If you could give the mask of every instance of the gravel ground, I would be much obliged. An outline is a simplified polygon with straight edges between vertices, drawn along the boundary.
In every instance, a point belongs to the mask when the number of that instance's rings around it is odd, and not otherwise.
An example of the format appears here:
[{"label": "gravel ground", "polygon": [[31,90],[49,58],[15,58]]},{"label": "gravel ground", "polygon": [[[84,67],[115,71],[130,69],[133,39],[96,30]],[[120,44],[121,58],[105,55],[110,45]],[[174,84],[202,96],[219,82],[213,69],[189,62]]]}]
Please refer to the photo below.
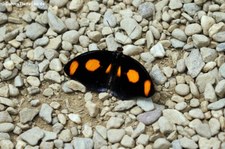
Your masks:
[{"label": "gravel ground", "polygon": [[[77,0],[51,0],[47,1],[39,0],[27,1],[11,0],[11,2],[0,1],[0,149],[7,149],[54,149],[74,149],[123,149],[127,148],[144,149],[165,149],[169,148],[178,149],[186,148],[195,149],[225,149],[225,58],[224,54],[225,48],[225,0],[164,0],[158,1],[150,0],[146,1],[140,0],[108,0],[99,1]],[[129,55],[141,62],[149,72],[154,82],[156,92],[153,98],[122,101],[115,98],[106,93],[89,93],[82,84],[68,78],[63,71],[63,66],[75,56],[86,51],[106,49],[113,51],[120,46],[124,48],[124,54]]]}]

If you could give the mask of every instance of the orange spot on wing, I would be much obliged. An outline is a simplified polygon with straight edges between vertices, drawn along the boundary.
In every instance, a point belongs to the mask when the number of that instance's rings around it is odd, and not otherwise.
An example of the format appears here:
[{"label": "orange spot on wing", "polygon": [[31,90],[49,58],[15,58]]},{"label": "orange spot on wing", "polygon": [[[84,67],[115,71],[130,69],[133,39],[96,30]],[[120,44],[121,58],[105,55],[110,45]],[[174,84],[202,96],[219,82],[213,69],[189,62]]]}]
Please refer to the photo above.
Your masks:
[{"label": "orange spot on wing", "polygon": [[100,61],[96,59],[91,59],[87,61],[85,65],[85,67],[88,71],[92,71],[92,72],[96,70],[100,67]]},{"label": "orange spot on wing", "polygon": [[69,73],[70,75],[74,75],[79,65],[77,61],[73,61],[70,66],[69,69]]},{"label": "orange spot on wing", "polygon": [[110,64],[107,68],[105,72],[105,73],[109,73],[111,70],[112,64]]},{"label": "orange spot on wing", "polygon": [[146,80],[144,83],[144,95],[147,96],[148,96],[151,89],[151,84],[150,80]]},{"label": "orange spot on wing", "polygon": [[127,73],[127,75],[129,82],[134,83],[138,82],[139,80],[139,76],[138,72],[132,69],[130,69]]},{"label": "orange spot on wing", "polygon": [[119,66],[117,72],[117,76],[120,77],[121,75],[121,66]]}]

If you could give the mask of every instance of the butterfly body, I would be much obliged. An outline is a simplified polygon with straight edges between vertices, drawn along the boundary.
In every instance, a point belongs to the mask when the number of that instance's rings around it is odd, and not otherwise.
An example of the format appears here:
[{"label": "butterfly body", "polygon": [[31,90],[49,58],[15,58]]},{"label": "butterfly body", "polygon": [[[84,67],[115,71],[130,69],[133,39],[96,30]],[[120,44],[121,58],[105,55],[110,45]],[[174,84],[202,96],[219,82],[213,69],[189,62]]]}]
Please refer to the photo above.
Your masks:
[{"label": "butterfly body", "polygon": [[137,97],[150,97],[154,92],[154,88],[149,74],[143,66],[139,62],[132,58],[122,53],[122,48],[118,48],[118,51],[112,51],[100,50],[87,52],[80,55],[76,57],[66,64],[64,70],[68,76],[69,76],[73,79],[78,81],[85,85],[88,90],[99,92],[110,92],[114,96],[118,97],[121,99],[129,99]]}]

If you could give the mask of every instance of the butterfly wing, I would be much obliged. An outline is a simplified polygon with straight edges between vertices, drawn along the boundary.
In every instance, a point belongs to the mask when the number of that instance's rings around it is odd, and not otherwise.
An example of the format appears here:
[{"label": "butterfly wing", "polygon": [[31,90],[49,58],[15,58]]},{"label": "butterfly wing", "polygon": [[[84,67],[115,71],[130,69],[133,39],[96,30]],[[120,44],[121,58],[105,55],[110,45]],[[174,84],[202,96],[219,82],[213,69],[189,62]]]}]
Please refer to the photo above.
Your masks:
[{"label": "butterfly wing", "polygon": [[99,92],[103,92],[108,90],[108,81],[109,83],[111,65],[113,60],[113,52],[107,51],[103,51],[97,50],[99,51],[92,51],[84,53],[76,57],[66,64],[64,68],[65,73],[71,78],[80,82],[84,85],[85,85],[88,90],[96,91]]},{"label": "butterfly wing", "polygon": [[117,59],[117,72],[116,74],[112,80],[111,85],[111,90],[113,95],[122,99],[128,99],[138,97],[150,97],[154,92],[154,87],[151,79],[148,72],[147,71],[139,62],[132,58],[128,56],[122,54],[120,58]]}]

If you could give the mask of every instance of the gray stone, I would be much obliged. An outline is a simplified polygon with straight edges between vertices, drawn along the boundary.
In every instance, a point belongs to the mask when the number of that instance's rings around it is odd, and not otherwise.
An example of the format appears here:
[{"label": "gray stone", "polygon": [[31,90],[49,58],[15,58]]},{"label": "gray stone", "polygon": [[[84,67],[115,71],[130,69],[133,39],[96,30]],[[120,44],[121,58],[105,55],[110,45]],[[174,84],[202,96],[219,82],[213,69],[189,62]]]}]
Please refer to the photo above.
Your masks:
[{"label": "gray stone", "polygon": [[62,37],[63,41],[67,41],[72,44],[76,44],[78,42],[79,38],[80,35],[78,31],[74,30],[70,30],[70,31],[65,32]]},{"label": "gray stone", "polygon": [[198,147],[199,146],[195,143],[196,142],[186,137],[184,137],[179,139],[180,145],[184,148],[190,148],[190,147],[194,149],[197,149]]},{"label": "gray stone", "polygon": [[10,115],[7,111],[4,111],[0,112],[0,123],[4,123],[8,122],[11,123],[13,121],[11,116]]},{"label": "gray stone", "polygon": [[69,6],[69,10],[76,11],[80,10],[82,8],[84,1],[82,0],[72,0]]},{"label": "gray stone", "polygon": [[188,13],[188,14],[192,16],[197,13],[198,10],[199,12],[200,8],[196,3],[187,3],[183,5],[184,11]]},{"label": "gray stone", "polygon": [[90,31],[92,32],[88,32],[87,34],[89,38],[90,39],[94,41],[95,42],[99,42],[102,37],[102,36],[101,32],[97,31]]},{"label": "gray stone", "polygon": [[67,18],[65,21],[65,23],[66,27],[70,30],[78,30],[79,29],[79,25],[78,21],[74,18]]},{"label": "gray stone", "polygon": [[107,129],[114,128],[118,128],[124,123],[124,119],[117,117],[111,117],[107,122],[106,127]]},{"label": "gray stone", "polygon": [[33,6],[34,6],[41,10],[47,10],[48,9],[48,5],[46,4],[44,0],[33,0]]},{"label": "gray stone", "polygon": [[189,94],[190,92],[189,86],[186,84],[178,84],[177,86],[176,84],[175,91],[178,95],[185,96]]},{"label": "gray stone", "polygon": [[210,43],[210,41],[208,37],[204,35],[200,34],[195,34],[192,36],[193,42],[195,45],[196,46],[199,48],[203,47],[207,47]]},{"label": "gray stone", "polygon": [[76,148],[89,149],[93,148],[94,144],[93,140],[89,138],[82,138],[74,137],[73,141],[72,142],[72,143],[75,149]]},{"label": "gray stone", "polygon": [[87,101],[85,105],[86,109],[87,107],[88,112],[91,117],[96,117],[98,114],[99,113],[99,109],[96,104],[90,101]]},{"label": "gray stone", "polygon": [[223,43],[221,43],[217,45],[216,50],[219,52],[224,52],[225,50],[225,42]]},{"label": "gray stone", "polygon": [[219,81],[215,88],[215,91],[218,96],[222,98],[223,97],[225,97],[225,80],[220,80],[222,81]]},{"label": "gray stone", "polygon": [[165,75],[163,74],[158,65],[157,63],[156,65],[154,65],[150,73],[150,74],[152,78],[156,84],[160,84],[161,85],[165,83],[167,79]]},{"label": "gray stone", "polygon": [[44,79],[58,83],[61,83],[61,78],[58,72],[50,70],[48,71],[47,72],[44,76]]},{"label": "gray stone", "polygon": [[52,114],[53,110],[52,107],[51,107],[47,104],[43,103],[45,104],[42,104],[39,114],[39,115],[42,119],[48,123],[51,123],[52,121]]},{"label": "gray stone", "polygon": [[166,53],[164,49],[164,48],[161,43],[157,43],[157,44],[153,46],[150,50],[150,52],[155,58],[159,58],[157,57],[162,58],[164,57]]},{"label": "gray stone", "polygon": [[80,115],[71,113],[72,114],[68,114],[69,119],[74,122],[78,124],[81,124],[82,121],[81,120]]},{"label": "gray stone", "polygon": [[166,149],[170,148],[171,145],[169,141],[164,138],[159,138],[155,140],[153,146],[154,149]]},{"label": "gray stone", "polygon": [[141,110],[142,109],[145,111],[150,111],[154,109],[154,105],[151,98],[145,99],[147,98],[141,98],[137,100],[137,104],[140,108],[141,106]]},{"label": "gray stone", "polygon": [[201,33],[202,29],[200,25],[196,23],[192,23],[194,24],[190,24],[186,26],[185,31],[186,35],[190,36],[196,34]]},{"label": "gray stone", "polygon": [[107,137],[109,142],[112,143],[116,143],[120,142],[123,137],[125,134],[125,130],[123,129],[109,129],[107,132]]},{"label": "gray stone", "polygon": [[137,144],[141,144],[145,146],[148,144],[149,140],[149,135],[145,134],[141,134],[137,139]]},{"label": "gray stone", "polygon": [[116,18],[113,14],[112,10],[108,9],[107,9],[104,15],[103,20],[103,24],[107,26],[114,27],[115,27],[117,22]]},{"label": "gray stone", "polygon": [[195,130],[197,133],[198,134],[203,137],[210,138],[211,136],[211,132],[208,124],[206,123],[202,123],[199,119],[195,119],[189,123],[189,127]]},{"label": "gray stone", "polygon": [[68,80],[70,81],[65,82],[62,86],[63,91],[66,93],[70,93],[76,91],[78,91],[85,92],[86,90],[85,86],[78,82],[79,81],[72,80]]},{"label": "gray stone", "polygon": [[188,70],[188,74],[190,74],[192,78],[194,78],[199,74],[201,70],[204,66],[205,65],[203,61],[200,53],[198,49],[193,49],[189,55],[185,60],[185,64],[186,64]]},{"label": "gray stone", "polygon": [[10,123],[0,123],[0,133],[7,133],[13,131],[13,130],[15,126],[14,124]]},{"label": "gray stone", "polygon": [[176,67],[177,71],[182,73],[183,72],[184,72],[186,68],[185,61],[184,59],[181,59],[177,61]]},{"label": "gray stone", "polygon": [[175,38],[177,39],[185,42],[187,40],[187,36],[183,30],[177,28],[173,30],[171,35]]},{"label": "gray stone", "polygon": [[1,25],[7,22],[8,20],[8,18],[6,14],[5,13],[1,13],[0,11],[0,23]]},{"label": "gray stone", "polygon": [[48,131],[44,130],[43,133],[44,131],[44,136],[42,140],[48,142],[46,141],[51,141],[56,139],[57,137],[57,133],[55,132]]},{"label": "gray stone", "polygon": [[203,61],[206,62],[214,61],[217,57],[218,55],[215,49],[204,47],[203,47],[200,49]]},{"label": "gray stone", "polygon": [[217,42],[225,42],[225,31],[221,32],[216,33],[212,36],[213,40],[215,40]]},{"label": "gray stone", "polygon": [[19,136],[23,139],[23,140],[29,144],[35,146],[33,145],[37,145],[37,143],[38,143],[40,139],[44,137],[44,133],[39,127],[36,127],[32,128],[26,131]]},{"label": "gray stone", "polygon": [[[96,130],[93,135],[94,148],[101,148],[103,146],[107,146],[107,140],[106,142],[105,138],[103,138],[101,134],[99,134]],[[105,137],[106,135],[106,129],[105,131]]]},{"label": "gray stone", "polygon": [[153,3],[149,2],[147,2],[140,4],[138,7],[138,12],[143,18],[147,18],[152,16],[155,15],[155,7]]},{"label": "gray stone", "polygon": [[215,19],[217,23],[222,22],[224,22],[225,20],[225,13],[223,12],[213,12],[212,17],[215,18]]},{"label": "gray stone", "polygon": [[211,83],[207,83],[205,88],[204,95],[205,100],[212,102],[215,102],[217,99],[215,91]]},{"label": "gray stone", "polygon": [[48,149],[53,149],[54,147],[54,142],[47,142],[43,141],[42,143],[41,141],[40,148],[42,148],[45,149],[43,148]]},{"label": "gray stone", "polygon": [[136,137],[140,136],[140,134],[142,134],[145,130],[145,124],[141,122],[139,122],[139,123],[136,127],[134,131],[132,132],[131,137],[134,138],[138,138]]},{"label": "gray stone", "polygon": [[163,111],[163,116],[171,122],[171,123],[180,125],[184,125],[184,126],[188,124],[188,121],[184,115],[180,112],[174,109],[166,109],[164,110]]},{"label": "gray stone", "polygon": [[30,62],[24,62],[22,66],[22,72],[24,75],[39,76],[38,65],[36,64],[34,64]]},{"label": "gray stone", "polygon": [[72,139],[72,134],[70,130],[68,129],[64,129],[66,130],[62,130],[58,136],[58,138],[62,140],[64,142],[70,142]]},{"label": "gray stone", "polygon": [[27,78],[27,83],[32,86],[35,87],[39,87],[40,85],[41,84],[39,79],[37,78],[39,77],[29,76]]},{"label": "gray stone", "polygon": [[66,27],[62,20],[59,18],[54,14],[52,13],[54,12],[48,11],[48,23],[51,29],[56,32],[59,33],[61,33],[65,31],[66,29]]},{"label": "gray stone", "polygon": [[[203,93],[205,89],[206,84],[209,83],[214,84],[215,82],[215,75],[214,77],[211,71],[210,72],[202,74],[199,75],[196,79],[196,83],[198,87],[200,93]],[[206,80],[208,81],[205,81]]]},{"label": "gray stone", "polygon": [[173,10],[178,9],[182,7],[182,2],[179,0],[171,0],[169,3],[169,8]]},{"label": "gray stone", "polygon": [[153,123],[161,116],[162,112],[162,111],[164,108],[163,106],[157,105],[156,106],[155,110],[147,112],[140,114],[137,116],[137,120],[145,124],[145,125],[149,125]]},{"label": "gray stone", "polygon": [[201,24],[203,31],[203,32],[205,35],[209,35],[209,30],[212,25],[216,23],[215,22],[214,18],[206,15],[203,15],[201,18]]},{"label": "gray stone", "polygon": [[37,23],[33,23],[31,24],[26,27],[26,33],[25,31],[26,36],[33,40],[34,40],[43,35],[47,30],[46,28],[41,25]]},{"label": "gray stone", "polygon": [[133,100],[127,100],[121,101],[121,100],[117,102],[119,103],[115,106],[114,111],[118,112],[127,110],[131,108],[135,105],[136,105],[136,102]]},{"label": "gray stone", "polygon": [[62,140],[58,139],[57,139],[55,140],[54,141],[54,146],[59,149],[62,148],[63,148],[64,145]]},{"label": "gray stone", "polygon": [[0,140],[0,148],[5,149],[14,149],[14,145],[12,141],[8,140]]},{"label": "gray stone", "polygon": [[0,104],[5,105],[9,107],[15,107],[16,105],[13,101],[8,98],[2,97],[0,97]]},{"label": "gray stone", "polygon": [[158,122],[159,128],[161,133],[166,134],[168,134],[174,131],[175,129],[175,125],[170,122],[164,117],[163,116],[159,118]]},{"label": "gray stone", "polygon": [[122,29],[126,31],[127,35],[129,35],[131,39],[137,39],[141,36],[142,32],[142,27],[136,22],[137,21],[131,18],[126,18],[122,20],[121,19],[120,25]]},{"label": "gray stone", "polygon": [[62,70],[63,69],[61,61],[57,58],[55,58],[51,60],[49,66],[50,69],[58,72]]},{"label": "gray stone", "polygon": [[121,141],[121,145],[125,146],[123,147],[133,148],[135,146],[135,142],[133,138],[127,135],[124,135]]},{"label": "gray stone", "polygon": [[219,141],[217,137],[213,137],[209,139],[208,139],[201,137],[200,136],[198,143],[199,141],[199,148],[221,148],[219,147],[224,148],[223,144],[225,143],[223,143],[222,145],[220,141],[220,139]]},{"label": "gray stone", "polygon": [[204,114],[201,109],[197,108],[193,109],[192,108],[189,112],[189,115],[194,118],[200,119],[204,119],[205,115],[204,117]]},{"label": "gray stone", "polygon": [[32,121],[34,117],[38,114],[39,111],[35,109],[24,108],[19,112],[20,122],[25,123]]},{"label": "gray stone", "polygon": [[[61,46],[61,42],[62,38],[61,40],[61,35],[60,35],[55,38],[51,38],[49,41],[49,42],[45,47],[46,50],[45,55],[47,58],[48,59],[50,60],[49,57],[46,56],[46,52],[49,52],[49,50],[53,50],[54,51],[54,55],[58,55],[58,54],[56,50]],[[53,53],[52,51],[51,53]],[[57,54],[55,54],[56,52]]]},{"label": "gray stone", "polygon": [[224,106],[225,108],[225,98],[223,98],[219,100],[208,105],[208,109],[214,110],[218,110],[223,108]]},{"label": "gray stone", "polygon": [[219,71],[222,77],[225,78],[225,63],[221,65],[219,69]]},{"label": "gray stone", "polygon": [[66,5],[68,1],[69,0],[50,0],[49,3],[53,6],[58,6],[60,8]]},{"label": "gray stone", "polygon": [[221,126],[219,120],[218,120],[215,118],[211,118],[209,121],[209,125],[211,133],[212,136],[216,135],[220,132],[220,128]]}]

